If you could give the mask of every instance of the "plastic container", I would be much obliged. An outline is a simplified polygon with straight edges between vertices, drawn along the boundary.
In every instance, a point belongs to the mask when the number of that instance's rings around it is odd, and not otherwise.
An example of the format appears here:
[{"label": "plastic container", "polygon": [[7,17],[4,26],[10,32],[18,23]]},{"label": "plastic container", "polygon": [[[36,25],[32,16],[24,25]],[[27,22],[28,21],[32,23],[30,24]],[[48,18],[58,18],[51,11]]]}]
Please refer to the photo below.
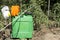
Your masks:
[{"label": "plastic container", "polygon": [[[16,21],[12,23],[12,38],[32,38],[33,28],[33,17],[30,15],[24,15],[22,16]],[[15,18],[12,18],[12,22],[14,19]]]}]

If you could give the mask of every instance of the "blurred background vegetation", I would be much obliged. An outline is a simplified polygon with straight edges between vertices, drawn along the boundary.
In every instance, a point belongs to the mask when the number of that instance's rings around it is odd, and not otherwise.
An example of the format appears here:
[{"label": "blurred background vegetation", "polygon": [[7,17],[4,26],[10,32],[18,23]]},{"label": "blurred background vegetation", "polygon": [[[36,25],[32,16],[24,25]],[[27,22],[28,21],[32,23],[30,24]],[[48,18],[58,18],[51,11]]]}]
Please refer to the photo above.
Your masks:
[{"label": "blurred background vegetation", "polygon": [[[42,28],[40,27],[42,23],[43,24],[47,27],[49,28],[52,27],[60,27],[59,23],[60,25],[60,0],[50,0],[50,4],[49,15],[48,14],[48,7],[49,3],[48,5],[49,0],[0,0],[0,9],[1,11],[1,6],[4,5],[8,5],[10,8],[13,4],[17,4],[21,6],[21,10],[23,11],[29,8],[34,6],[35,7],[29,10],[30,11],[31,11],[33,15],[34,21],[34,28],[38,28],[36,29],[40,28],[38,29]],[[4,19],[1,12],[0,13],[0,21],[4,23]],[[0,28],[5,27],[3,25],[5,24],[0,23]],[[10,18],[10,20],[11,20],[11,19]]]}]

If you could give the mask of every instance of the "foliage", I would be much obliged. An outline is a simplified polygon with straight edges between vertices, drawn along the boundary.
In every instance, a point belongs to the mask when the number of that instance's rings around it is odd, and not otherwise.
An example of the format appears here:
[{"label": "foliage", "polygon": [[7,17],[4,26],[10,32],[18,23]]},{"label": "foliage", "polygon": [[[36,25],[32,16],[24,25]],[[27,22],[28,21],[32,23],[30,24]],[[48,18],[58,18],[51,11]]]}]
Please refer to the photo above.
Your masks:
[{"label": "foliage", "polygon": [[[47,27],[48,24],[48,20],[49,22],[48,17],[49,16],[46,16],[41,8],[41,7],[43,3],[44,2],[39,3],[41,2],[35,2],[39,0],[37,0],[31,0],[31,4],[29,5],[34,6],[34,8],[30,10],[33,12],[34,22],[38,27],[42,24],[45,24]],[[40,0],[41,1],[43,0]],[[36,27],[36,26],[35,25],[35,27]]]},{"label": "foliage", "polygon": [[60,3],[55,3],[53,7],[52,11],[54,15],[53,16],[55,21],[60,21]]},{"label": "foliage", "polygon": [[[49,16],[47,15],[48,13],[47,12],[48,11],[48,0],[27,0],[27,2],[25,0],[3,0],[1,1],[2,2],[1,5],[7,5],[10,6],[14,4],[19,4],[21,6],[21,9],[23,11],[30,8],[30,7],[34,7],[28,11],[31,11],[33,15],[33,18],[34,18],[34,24],[39,25],[40,26],[40,24],[45,24],[48,25],[49,22],[49,20],[56,21],[56,22],[60,22],[60,0],[57,1],[56,0],[50,0],[51,2],[50,2],[51,4],[50,4],[50,13]],[[5,20],[3,18],[1,18],[1,16],[0,16],[0,22],[1,20]],[[21,3],[22,3],[22,6]],[[23,2],[23,3],[22,2]],[[11,20],[10,20],[11,21]]]}]

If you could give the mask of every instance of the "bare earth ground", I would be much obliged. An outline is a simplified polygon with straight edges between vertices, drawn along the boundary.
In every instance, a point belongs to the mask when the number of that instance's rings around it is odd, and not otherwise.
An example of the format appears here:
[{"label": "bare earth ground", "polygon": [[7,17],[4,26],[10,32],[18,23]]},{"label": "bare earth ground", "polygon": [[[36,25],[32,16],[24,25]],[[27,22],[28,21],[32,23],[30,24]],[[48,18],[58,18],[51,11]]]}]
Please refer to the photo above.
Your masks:
[{"label": "bare earth ground", "polygon": [[42,29],[43,30],[36,32],[35,30],[34,37],[31,39],[34,40],[60,40],[60,28],[49,29],[46,28]]},{"label": "bare earth ground", "polygon": [[[43,28],[39,31],[34,31],[33,36],[33,38],[29,40],[60,40],[60,28],[53,28],[49,29],[47,28]],[[18,39],[10,39],[9,35],[10,37],[9,29],[4,30],[7,32],[4,33],[7,33],[2,35],[6,36],[6,39],[4,40],[20,40]],[[0,37],[0,40],[3,40],[3,37]],[[9,31],[7,31],[7,30],[8,30]],[[1,34],[1,33],[0,32],[0,34]],[[8,36],[7,37],[7,35],[8,35]]]}]

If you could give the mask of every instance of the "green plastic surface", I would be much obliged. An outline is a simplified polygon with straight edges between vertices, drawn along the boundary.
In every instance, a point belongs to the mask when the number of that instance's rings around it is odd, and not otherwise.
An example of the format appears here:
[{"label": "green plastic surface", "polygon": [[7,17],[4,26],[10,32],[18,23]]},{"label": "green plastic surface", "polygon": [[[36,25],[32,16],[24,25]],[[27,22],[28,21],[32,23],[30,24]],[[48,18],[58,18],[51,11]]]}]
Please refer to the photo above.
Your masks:
[{"label": "green plastic surface", "polygon": [[[33,28],[33,17],[30,15],[24,15],[20,17],[14,22],[13,21],[12,23],[12,38],[32,38]],[[12,18],[12,21],[15,19],[13,18]],[[17,17],[16,16],[16,18],[17,18]]]}]

